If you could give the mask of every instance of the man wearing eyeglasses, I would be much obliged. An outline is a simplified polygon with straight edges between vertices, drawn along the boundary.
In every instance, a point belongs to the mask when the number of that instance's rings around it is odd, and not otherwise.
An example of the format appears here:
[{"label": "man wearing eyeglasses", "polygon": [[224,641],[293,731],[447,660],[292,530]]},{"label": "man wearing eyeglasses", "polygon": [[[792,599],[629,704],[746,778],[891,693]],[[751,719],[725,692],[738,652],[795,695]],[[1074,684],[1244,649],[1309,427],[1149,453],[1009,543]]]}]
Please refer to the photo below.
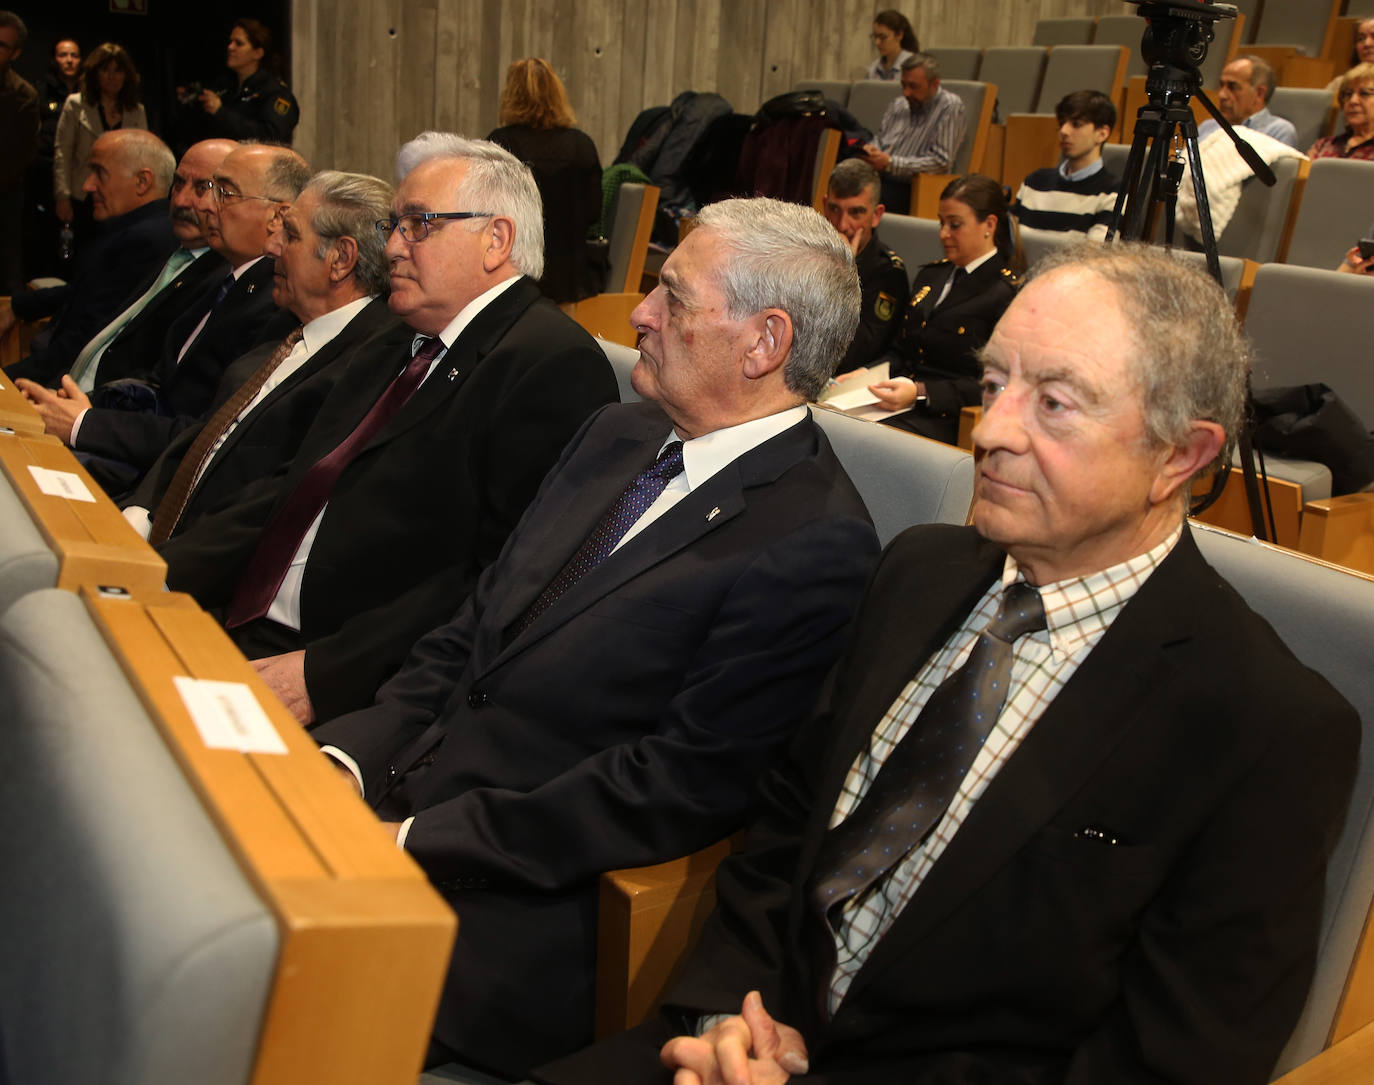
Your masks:
[{"label": "man wearing eyeglasses", "polygon": [[[424,155],[403,178],[382,229],[391,290],[389,309],[405,323],[358,349],[323,405],[285,478],[256,487],[251,499],[167,541],[160,549],[169,564],[168,586],[191,593],[219,618],[277,695],[305,723],[365,706],[422,634],[452,616],[501,547],[564,445],[593,410],[616,399],[616,384],[606,359],[591,337],[539,294],[544,235],[538,192],[528,168],[493,144],[432,133],[419,143]],[[228,214],[220,211],[220,230],[230,231]]]},{"label": "man wearing eyeglasses", "polygon": [[168,327],[157,358],[144,375],[118,376],[108,369],[101,374],[102,383],[87,397],[69,375],[56,395],[43,389],[24,390],[45,417],[46,428],[76,450],[95,479],[112,495],[119,496],[134,486],[178,432],[190,425],[208,407],[225,368],[249,349],[263,342],[279,342],[298,322],[291,313],[277,308],[272,298],[273,262],[263,256],[270,232],[279,227],[282,208],[297,197],[309,178],[309,167],[295,151],[278,146],[244,145],[227,154],[211,178],[193,180],[191,203],[209,245],[228,265],[222,277]]}]

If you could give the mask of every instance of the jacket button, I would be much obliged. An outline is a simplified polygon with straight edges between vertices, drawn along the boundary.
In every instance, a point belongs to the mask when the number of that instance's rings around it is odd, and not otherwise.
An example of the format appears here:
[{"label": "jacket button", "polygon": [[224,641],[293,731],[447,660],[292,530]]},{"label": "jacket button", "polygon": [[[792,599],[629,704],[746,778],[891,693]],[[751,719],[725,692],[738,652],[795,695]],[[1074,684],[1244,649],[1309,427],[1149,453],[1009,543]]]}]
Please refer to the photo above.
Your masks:
[{"label": "jacket button", "polygon": [[470,691],[467,697],[467,703],[470,708],[476,709],[488,703],[488,695],[483,691],[474,689]]}]

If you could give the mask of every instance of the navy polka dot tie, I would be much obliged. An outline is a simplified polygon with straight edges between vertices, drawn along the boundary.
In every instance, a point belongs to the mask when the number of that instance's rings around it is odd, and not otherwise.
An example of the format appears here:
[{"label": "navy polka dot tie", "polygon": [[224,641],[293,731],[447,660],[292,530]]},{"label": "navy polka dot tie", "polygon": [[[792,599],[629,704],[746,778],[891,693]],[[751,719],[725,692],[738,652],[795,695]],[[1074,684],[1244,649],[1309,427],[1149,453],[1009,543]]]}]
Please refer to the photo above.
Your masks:
[{"label": "navy polka dot tie", "polygon": [[812,901],[823,914],[864,892],[929,834],[947,809],[1005,703],[1015,640],[1047,626],[1038,590],[1020,581],[1006,589],[1001,608],[979,637],[966,663],[933,692],[921,713],[881,767],[867,793],[848,817],[826,835],[818,854],[811,882]]},{"label": "navy polka dot tie", "polygon": [[637,475],[615,501],[578,550],[513,627],[512,635],[522,632],[584,575],[608,557],[625,534],[661,495],[670,481],[683,471],[683,446],[681,441],[673,441],[664,447],[656,461]]}]

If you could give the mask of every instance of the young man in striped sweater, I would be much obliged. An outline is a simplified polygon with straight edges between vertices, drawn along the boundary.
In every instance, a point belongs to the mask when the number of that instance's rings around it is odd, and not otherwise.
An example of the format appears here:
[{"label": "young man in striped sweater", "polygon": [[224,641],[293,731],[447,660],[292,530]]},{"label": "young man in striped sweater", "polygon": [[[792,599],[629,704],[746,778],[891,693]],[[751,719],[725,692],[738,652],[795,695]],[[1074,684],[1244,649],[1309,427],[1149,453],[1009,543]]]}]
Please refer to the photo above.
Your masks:
[{"label": "young man in striped sweater", "polygon": [[1098,91],[1084,90],[1067,94],[1056,106],[1062,160],[1057,167],[1039,169],[1029,174],[1019,190],[1011,210],[1023,227],[1084,233],[1096,241],[1105,237],[1121,178],[1105,167],[1100,151],[1116,122],[1116,110],[1110,98]]}]

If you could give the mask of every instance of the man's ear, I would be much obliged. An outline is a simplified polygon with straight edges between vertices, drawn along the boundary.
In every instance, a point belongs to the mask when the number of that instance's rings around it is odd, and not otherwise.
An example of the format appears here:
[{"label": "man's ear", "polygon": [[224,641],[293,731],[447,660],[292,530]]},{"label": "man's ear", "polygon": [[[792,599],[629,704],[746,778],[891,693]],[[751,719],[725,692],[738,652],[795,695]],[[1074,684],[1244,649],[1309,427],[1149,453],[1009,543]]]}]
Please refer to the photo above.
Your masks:
[{"label": "man's ear", "polygon": [[874,207],[873,214],[873,229],[876,229],[880,222],[885,211],[885,204],[879,203]]},{"label": "man's ear", "polygon": [[492,219],[489,229],[489,240],[483,255],[483,266],[486,271],[493,272],[509,261],[515,238],[515,225],[510,218],[499,216]]},{"label": "man's ear", "polygon": [[1107,141],[1111,133],[1111,127],[1104,125],[1099,125],[1094,128],[1094,141],[1099,147]]},{"label": "man's ear", "polygon": [[134,174],[135,190],[140,197],[144,196],[151,190],[154,183],[153,173],[150,169],[144,168],[139,170]]},{"label": "man's ear", "polygon": [[1225,443],[1225,431],[1221,425],[1212,421],[1196,420],[1191,423],[1189,433],[1181,443],[1173,446],[1164,460],[1151,488],[1150,499],[1154,505],[1172,499],[1190,479],[1214,460]]},{"label": "man's ear", "polygon": [[793,334],[792,317],[785,311],[777,308],[763,310],[751,319],[750,328],[754,338],[745,353],[743,372],[747,379],[754,380],[761,379],[783,366],[791,350]]},{"label": "man's ear", "polygon": [[358,249],[356,238],[345,235],[336,239],[332,247],[332,253],[329,258],[329,278],[332,283],[342,282],[352,274],[357,263]]}]

